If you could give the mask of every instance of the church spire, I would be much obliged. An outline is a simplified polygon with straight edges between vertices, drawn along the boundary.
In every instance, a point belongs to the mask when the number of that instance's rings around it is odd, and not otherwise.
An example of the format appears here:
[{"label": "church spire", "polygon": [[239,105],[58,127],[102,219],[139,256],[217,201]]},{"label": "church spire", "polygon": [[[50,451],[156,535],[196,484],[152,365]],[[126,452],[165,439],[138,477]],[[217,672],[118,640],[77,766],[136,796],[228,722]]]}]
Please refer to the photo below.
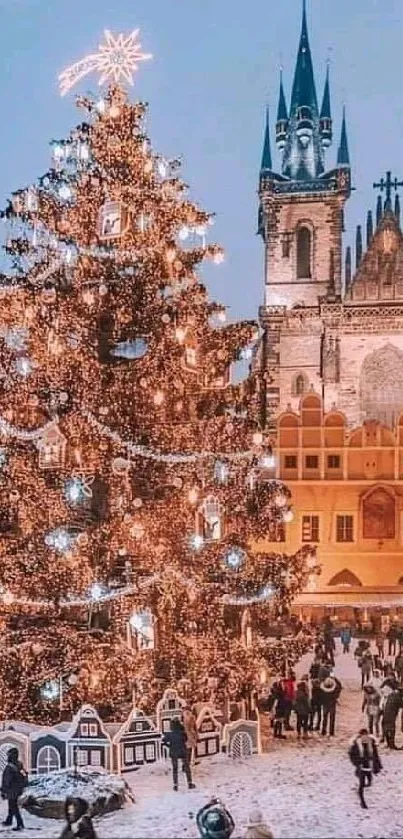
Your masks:
[{"label": "church spire", "polygon": [[329,61],[328,63],[322,105],[320,115],[320,129],[323,147],[327,148],[331,145],[332,137],[332,123],[330,99],[329,68]]},{"label": "church spire", "polygon": [[337,165],[340,166],[349,167],[350,163],[347,134],[346,121],[345,108],[344,106],[340,141],[337,158]]},{"label": "church spire", "polygon": [[284,91],[283,83],[282,70],[280,70],[280,87],[276,126],[276,142],[277,148],[281,151],[284,149],[286,140],[288,123],[288,114]]},{"label": "church spire", "polygon": [[271,171],[272,169],[271,147],[270,140],[269,110],[268,105],[266,108],[266,120],[263,149],[261,165],[261,171]]}]

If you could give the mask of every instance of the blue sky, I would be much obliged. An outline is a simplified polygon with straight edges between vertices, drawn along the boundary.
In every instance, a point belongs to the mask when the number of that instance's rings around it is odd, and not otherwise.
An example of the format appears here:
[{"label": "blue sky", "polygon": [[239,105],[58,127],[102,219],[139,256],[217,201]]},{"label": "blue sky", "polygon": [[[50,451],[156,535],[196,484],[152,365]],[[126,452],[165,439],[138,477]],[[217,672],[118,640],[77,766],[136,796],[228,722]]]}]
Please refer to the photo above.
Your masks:
[{"label": "blue sky", "polygon": [[[140,27],[143,47],[154,54],[154,60],[141,66],[133,95],[150,103],[149,129],[154,148],[166,156],[182,155],[184,163],[183,172],[193,198],[217,215],[213,238],[225,246],[226,262],[208,272],[211,294],[230,306],[233,317],[254,317],[263,297],[263,250],[256,233],[257,203],[256,193],[263,132],[265,102],[271,102],[273,129],[277,104],[279,63],[283,62],[286,93],[289,100],[300,28],[301,0],[250,0],[241,4],[228,0],[80,0],[58,3],[53,0],[0,0],[0,103],[2,118],[0,161],[2,207],[11,191],[35,180],[49,165],[49,139],[63,137],[80,118],[72,94],[61,100],[57,88],[57,73],[96,48],[105,27],[118,32]],[[388,168],[403,180],[403,3],[398,0],[307,0],[309,28],[319,99],[322,93],[327,55],[331,56],[331,88],[335,141],[326,159],[333,164],[339,134],[342,103],[346,102],[354,191],[346,210],[346,241],[353,240],[356,223],[365,223],[367,208],[375,206],[376,197],[372,185]],[[96,88],[95,78],[82,84],[81,92]]]}]

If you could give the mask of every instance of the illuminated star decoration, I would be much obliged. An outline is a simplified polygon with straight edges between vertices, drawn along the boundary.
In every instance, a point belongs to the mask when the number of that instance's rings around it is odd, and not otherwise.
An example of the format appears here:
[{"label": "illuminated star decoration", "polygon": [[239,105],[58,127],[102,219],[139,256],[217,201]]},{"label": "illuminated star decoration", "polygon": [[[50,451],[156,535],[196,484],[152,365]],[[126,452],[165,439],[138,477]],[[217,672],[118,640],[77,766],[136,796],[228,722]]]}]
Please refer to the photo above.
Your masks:
[{"label": "illuminated star decoration", "polygon": [[99,52],[93,54],[70,66],[59,75],[60,94],[63,96],[78,82],[87,75],[93,72],[100,73],[99,86],[110,80],[117,83],[122,80],[133,86],[133,74],[138,68],[138,62],[150,59],[153,55],[142,52],[141,45],[138,39],[140,29],[136,29],[126,36],[122,33],[115,36],[108,30],[104,30],[105,42],[99,45]]}]

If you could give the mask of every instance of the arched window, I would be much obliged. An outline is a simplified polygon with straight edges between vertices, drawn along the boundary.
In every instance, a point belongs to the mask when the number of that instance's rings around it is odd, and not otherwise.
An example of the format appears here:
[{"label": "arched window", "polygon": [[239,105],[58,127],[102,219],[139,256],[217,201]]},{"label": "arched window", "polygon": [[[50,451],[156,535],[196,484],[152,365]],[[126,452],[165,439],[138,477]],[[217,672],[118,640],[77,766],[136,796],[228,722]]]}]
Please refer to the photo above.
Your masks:
[{"label": "arched window", "polygon": [[300,396],[304,395],[305,389],[305,380],[304,375],[300,374],[296,376],[295,385],[295,395]]},{"label": "arched window", "polygon": [[297,231],[297,279],[310,279],[311,277],[312,237],[311,232],[307,226],[300,226]]},{"label": "arched window", "polygon": [[329,581],[328,585],[342,588],[357,587],[361,587],[362,585],[361,581],[356,577],[356,575],[347,569],[345,569],[338,573]]},{"label": "arched window", "polygon": [[37,757],[37,770],[38,774],[48,774],[54,771],[60,770],[61,762],[59,753],[54,746],[43,746],[39,751]]}]

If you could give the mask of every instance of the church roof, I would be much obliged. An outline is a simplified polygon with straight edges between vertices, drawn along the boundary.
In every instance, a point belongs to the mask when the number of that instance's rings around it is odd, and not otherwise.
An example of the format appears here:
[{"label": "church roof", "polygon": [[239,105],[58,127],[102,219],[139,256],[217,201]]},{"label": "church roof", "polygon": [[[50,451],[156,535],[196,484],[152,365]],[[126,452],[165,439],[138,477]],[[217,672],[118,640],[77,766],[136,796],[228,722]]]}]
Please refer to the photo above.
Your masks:
[{"label": "church roof", "polygon": [[345,107],[343,110],[343,116],[341,132],[340,144],[338,149],[337,162],[337,166],[350,166],[350,162],[348,145],[347,130],[346,124]]},{"label": "church roof", "polygon": [[391,210],[386,210],[374,234],[367,250],[363,256],[352,282],[345,295],[345,304],[352,304],[360,302],[367,303],[375,303],[379,301],[398,301],[403,302],[403,237],[397,218]]},{"label": "church roof", "polygon": [[261,171],[271,171],[272,167],[271,147],[270,140],[269,112],[268,106],[266,109],[266,121],[263,150],[261,165]]}]

